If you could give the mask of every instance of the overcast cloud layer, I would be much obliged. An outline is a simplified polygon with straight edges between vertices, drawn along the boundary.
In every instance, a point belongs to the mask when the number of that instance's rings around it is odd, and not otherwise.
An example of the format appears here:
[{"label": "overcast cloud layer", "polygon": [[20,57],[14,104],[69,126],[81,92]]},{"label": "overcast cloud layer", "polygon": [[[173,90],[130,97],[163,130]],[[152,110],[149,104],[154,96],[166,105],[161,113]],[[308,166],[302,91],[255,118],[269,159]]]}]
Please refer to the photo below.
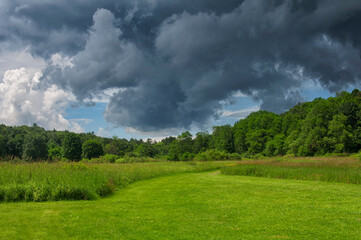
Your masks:
[{"label": "overcast cloud layer", "polygon": [[[3,0],[0,4],[0,54],[27,49],[34,57],[47,63],[37,84],[44,96],[42,109],[49,107],[45,95],[46,91],[55,91],[59,94],[74,95],[78,101],[90,104],[105,91],[114,90],[104,114],[105,119],[117,126],[122,126],[141,131],[155,131],[174,128],[185,129],[204,125],[212,118],[222,115],[222,101],[228,101],[235,93],[240,92],[262,103],[260,108],[280,113],[302,100],[301,90],[312,82],[332,92],[359,85],[361,76],[361,31],[359,25],[361,21],[361,0],[300,1],[252,0],[238,1],[200,0],[196,1],[182,0],[85,1],[81,0]],[[8,71],[3,84],[10,84],[9,79],[16,73]],[[57,109],[54,104],[48,109]]]}]

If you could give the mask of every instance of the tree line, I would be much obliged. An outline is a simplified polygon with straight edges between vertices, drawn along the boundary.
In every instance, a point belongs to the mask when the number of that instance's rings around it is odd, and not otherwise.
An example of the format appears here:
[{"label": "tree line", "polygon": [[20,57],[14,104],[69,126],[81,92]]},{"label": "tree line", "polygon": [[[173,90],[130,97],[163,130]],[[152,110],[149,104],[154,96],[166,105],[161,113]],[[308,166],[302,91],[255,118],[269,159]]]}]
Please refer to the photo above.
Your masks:
[{"label": "tree line", "polygon": [[308,156],[321,155],[329,153],[355,153],[361,149],[361,93],[357,88],[350,93],[343,91],[327,99],[318,98],[310,102],[300,103],[282,114],[277,114],[263,110],[249,114],[247,118],[240,120],[233,125],[215,126],[212,132],[197,132],[194,137],[188,130],[176,137],[168,137],[158,142],[149,139],[145,141],[134,139],[129,140],[116,137],[110,138],[97,137],[94,133],[74,133],[66,131],[47,131],[35,124],[31,127],[27,126],[10,126],[0,125],[0,157],[5,158],[20,158],[26,161],[44,160],[67,159],[75,161],[100,157],[106,154],[118,157],[143,157],[167,159],[172,161],[205,160],[239,159],[243,157],[252,157],[257,155],[272,156],[290,154],[297,156]]}]

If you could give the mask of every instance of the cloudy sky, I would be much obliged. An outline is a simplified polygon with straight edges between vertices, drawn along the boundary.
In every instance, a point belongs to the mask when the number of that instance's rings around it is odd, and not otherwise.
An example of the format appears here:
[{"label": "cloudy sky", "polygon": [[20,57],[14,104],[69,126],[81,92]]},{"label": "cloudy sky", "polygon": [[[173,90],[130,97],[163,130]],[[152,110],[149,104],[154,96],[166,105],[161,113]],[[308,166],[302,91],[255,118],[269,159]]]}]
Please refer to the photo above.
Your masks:
[{"label": "cloudy sky", "polygon": [[210,130],[213,125],[231,124],[253,111],[263,109],[279,113],[300,102],[333,95],[338,91],[359,88],[361,76],[361,1],[357,0],[303,0],[224,0],[64,0],[0,0],[0,122],[9,125],[30,125],[35,122],[47,129],[69,130],[79,132],[94,131],[97,135],[142,138],[175,135],[185,130],[196,131]]}]

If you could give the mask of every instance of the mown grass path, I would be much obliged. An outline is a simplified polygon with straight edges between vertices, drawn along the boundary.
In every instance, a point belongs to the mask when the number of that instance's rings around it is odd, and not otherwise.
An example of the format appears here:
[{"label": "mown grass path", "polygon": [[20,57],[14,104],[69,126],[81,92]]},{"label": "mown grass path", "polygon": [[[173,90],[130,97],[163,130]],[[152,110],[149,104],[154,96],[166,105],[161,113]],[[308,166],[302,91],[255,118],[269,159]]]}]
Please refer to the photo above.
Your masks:
[{"label": "mown grass path", "polygon": [[208,239],[345,239],[361,239],[361,189],[359,185],[305,181],[286,180],[236,176],[226,176],[207,172],[205,173],[189,173],[152,179],[135,183],[106,198],[94,201],[72,201],[33,203],[0,203],[0,239]]}]

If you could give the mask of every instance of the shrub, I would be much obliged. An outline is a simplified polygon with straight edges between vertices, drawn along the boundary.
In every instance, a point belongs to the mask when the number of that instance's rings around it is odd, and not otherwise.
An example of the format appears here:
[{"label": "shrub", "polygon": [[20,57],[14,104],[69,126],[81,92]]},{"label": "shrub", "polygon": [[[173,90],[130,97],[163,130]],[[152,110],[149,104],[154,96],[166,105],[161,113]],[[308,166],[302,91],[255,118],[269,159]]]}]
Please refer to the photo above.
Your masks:
[{"label": "shrub", "polygon": [[247,152],[243,153],[241,155],[242,158],[249,158],[249,159],[253,157],[253,155],[251,153]]},{"label": "shrub", "polygon": [[213,161],[226,160],[227,158],[227,153],[219,151],[218,151],[215,149],[211,149],[204,152],[200,153],[195,156],[195,160],[200,161]]},{"label": "shrub", "polygon": [[230,153],[232,154],[227,154],[227,159],[230,160],[242,160],[242,158],[240,154],[236,153]]},{"label": "shrub", "polygon": [[263,155],[259,153],[256,154],[252,157],[256,160],[260,159],[264,159],[267,158]]},{"label": "shrub", "polygon": [[105,161],[103,162],[115,163],[115,162],[119,157],[119,156],[112,154],[104,154],[106,155],[99,157]]},{"label": "shrub", "polygon": [[50,160],[52,160],[61,159],[62,157],[61,148],[57,146],[57,147],[50,148],[48,151],[48,156]]},{"label": "shrub", "polygon": [[184,152],[180,158],[181,161],[189,161],[193,160],[196,155],[193,153],[185,152],[185,154]]}]

